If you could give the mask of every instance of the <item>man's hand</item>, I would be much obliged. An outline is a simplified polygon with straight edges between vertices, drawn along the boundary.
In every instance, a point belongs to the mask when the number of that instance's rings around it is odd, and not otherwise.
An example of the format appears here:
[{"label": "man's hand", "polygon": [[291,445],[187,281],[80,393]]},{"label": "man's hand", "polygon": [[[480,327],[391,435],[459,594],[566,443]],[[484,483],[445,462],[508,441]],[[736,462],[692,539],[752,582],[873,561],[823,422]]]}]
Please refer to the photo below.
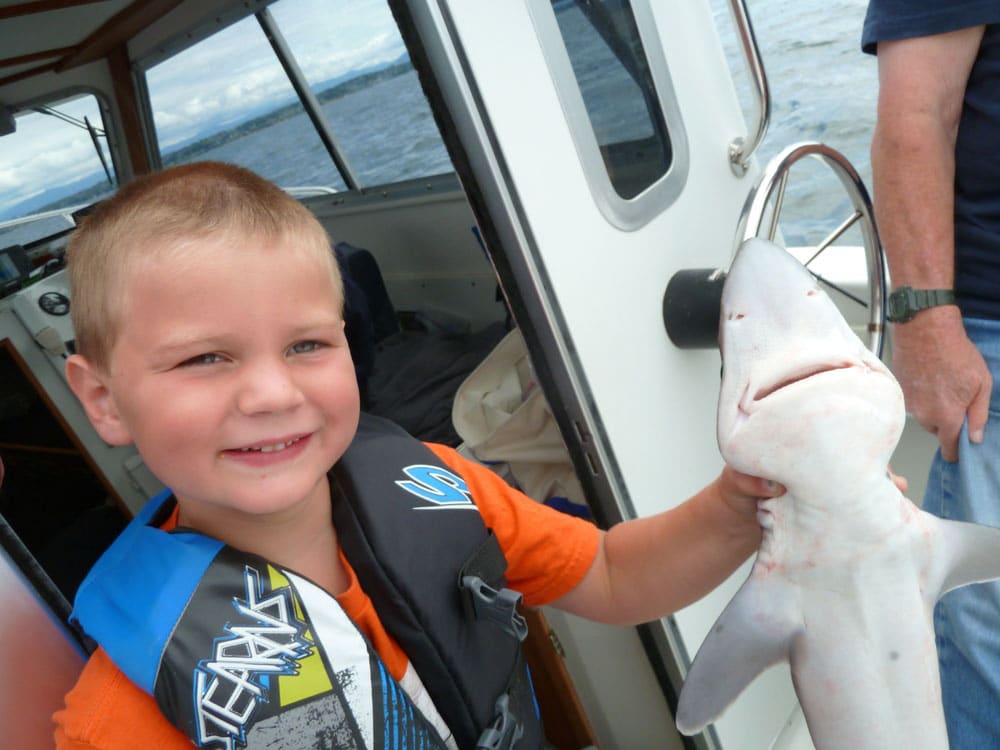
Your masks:
[{"label": "man's hand", "polygon": [[987,419],[992,383],[992,378],[981,354],[966,336],[958,308],[947,306],[923,311],[913,321],[894,326],[892,368],[903,390],[907,409],[923,428],[938,437],[943,458],[951,463],[958,460],[958,436],[967,417],[970,440],[975,443],[981,442]]},{"label": "man's hand", "polygon": [[887,469],[887,473],[890,479],[899,491],[905,495],[908,490],[908,480],[904,476],[895,474],[890,465]]}]

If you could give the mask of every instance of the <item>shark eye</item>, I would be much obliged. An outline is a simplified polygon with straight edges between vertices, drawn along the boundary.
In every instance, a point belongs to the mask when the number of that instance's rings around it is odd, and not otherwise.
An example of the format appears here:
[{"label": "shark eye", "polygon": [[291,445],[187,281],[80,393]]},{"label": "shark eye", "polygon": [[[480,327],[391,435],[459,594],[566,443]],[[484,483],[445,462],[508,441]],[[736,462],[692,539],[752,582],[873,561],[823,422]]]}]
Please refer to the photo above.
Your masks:
[{"label": "shark eye", "polygon": [[812,288],[807,291],[807,296],[814,296],[818,294],[819,294],[820,290],[817,288]]},{"label": "shark eye", "polygon": [[730,312],[728,315],[728,320],[741,320],[746,316],[742,313]]}]

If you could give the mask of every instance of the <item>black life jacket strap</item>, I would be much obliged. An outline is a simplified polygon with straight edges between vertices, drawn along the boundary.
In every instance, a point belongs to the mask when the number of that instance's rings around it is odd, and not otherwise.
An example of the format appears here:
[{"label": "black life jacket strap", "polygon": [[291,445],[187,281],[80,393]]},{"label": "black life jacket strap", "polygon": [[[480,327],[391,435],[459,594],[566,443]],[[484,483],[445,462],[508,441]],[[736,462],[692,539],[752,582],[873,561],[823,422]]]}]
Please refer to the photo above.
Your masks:
[{"label": "black life jacket strap", "polygon": [[477,741],[476,750],[512,750],[523,736],[525,730],[524,717],[518,716],[516,707],[525,708],[524,697],[529,696],[533,706],[534,698],[528,668],[519,649],[517,662],[505,692],[499,696],[495,705],[496,715],[492,723],[484,729]]},{"label": "black life jacket strap", "polygon": [[523,722],[519,721],[510,710],[510,696],[505,692],[496,702],[497,716],[493,724],[485,729],[476,744],[476,750],[507,750],[514,747],[523,735],[524,731]]},{"label": "black life jacket strap", "polygon": [[493,623],[506,633],[520,641],[526,638],[528,627],[524,617],[516,610],[523,597],[520,593],[502,586],[498,589],[494,587],[502,582],[507,566],[507,562],[494,533],[491,529],[488,535],[459,570],[459,588],[464,592],[463,601],[467,616]]},{"label": "black life jacket strap", "polygon": [[[466,616],[489,622],[519,641],[524,641],[528,630],[527,622],[517,609],[522,599],[522,594],[503,586],[507,562],[494,532],[490,529],[488,535],[467,560],[459,572],[459,586],[462,591]],[[526,717],[519,715],[530,707],[536,709],[529,674],[522,652],[518,649],[515,663],[505,690],[495,701],[495,718],[481,733],[476,743],[475,750],[512,750],[524,735]]]}]

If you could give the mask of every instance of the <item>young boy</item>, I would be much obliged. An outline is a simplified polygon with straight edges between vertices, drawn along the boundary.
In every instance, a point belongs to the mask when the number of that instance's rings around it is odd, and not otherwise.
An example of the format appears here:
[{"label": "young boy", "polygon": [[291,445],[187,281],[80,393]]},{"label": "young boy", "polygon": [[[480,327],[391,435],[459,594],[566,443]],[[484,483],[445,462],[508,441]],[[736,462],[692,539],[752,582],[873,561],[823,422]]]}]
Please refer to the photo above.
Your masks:
[{"label": "young boy", "polygon": [[[136,179],[84,220],[68,250],[77,352],[67,363],[67,377],[98,433],[111,445],[135,443],[147,465],[173,493],[155,499],[97,564],[77,596],[75,616],[100,645],[56,718],[58,748],[321,747],[381,746],[393,734],[404,746],[469,747],[481,739],[536,748],[541,742],[537,719],[525,711],[523,670],[517,659],[520,622],[505,585],[521,593],[527,606],[549,604],[604,623],[638,623],[666,615],[704,595],[733,571],[759,544],[756,499],[780,494],[780,487],[726,468],[716,480],[677,508],[604,531],[533,502],[446,446],[423,445],[381,422],[360,415],[355,375],[344,334],[342,285],[326,233],[310,212],[275,186],[236,166],[200,162]],[[344,612],[368,640],[337,624]]]}]

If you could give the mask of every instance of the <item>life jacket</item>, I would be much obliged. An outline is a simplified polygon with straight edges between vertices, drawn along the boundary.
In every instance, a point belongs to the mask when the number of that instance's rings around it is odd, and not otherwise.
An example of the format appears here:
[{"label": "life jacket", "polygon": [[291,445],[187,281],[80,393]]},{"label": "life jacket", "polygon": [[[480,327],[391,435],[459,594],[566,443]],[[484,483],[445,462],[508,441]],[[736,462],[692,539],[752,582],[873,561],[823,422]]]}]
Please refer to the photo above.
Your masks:
[{"label": "life jacket", "polygon": [[[73,616],[136,685],[153,695],[166,718],[202,748],[310,747],[322,736],[325,748],[445,748],[442,739],[388,672],[381,659],[332,596],[296,573],[187,529],[159,530],[174,506],[168,492],[153,498],[97,563],[78,590]],[[390,422],[364,415],[352,445],[329,474],[334,520],[342,547],[387,631],[402,647],[460,748],[538,748],[544,745],[541,723],[520,649],[526,626],[515,610],[520,596],[505,588],[506,561],[491,531],[486,528],[463,479],[439,460],[431,450]]]}]

